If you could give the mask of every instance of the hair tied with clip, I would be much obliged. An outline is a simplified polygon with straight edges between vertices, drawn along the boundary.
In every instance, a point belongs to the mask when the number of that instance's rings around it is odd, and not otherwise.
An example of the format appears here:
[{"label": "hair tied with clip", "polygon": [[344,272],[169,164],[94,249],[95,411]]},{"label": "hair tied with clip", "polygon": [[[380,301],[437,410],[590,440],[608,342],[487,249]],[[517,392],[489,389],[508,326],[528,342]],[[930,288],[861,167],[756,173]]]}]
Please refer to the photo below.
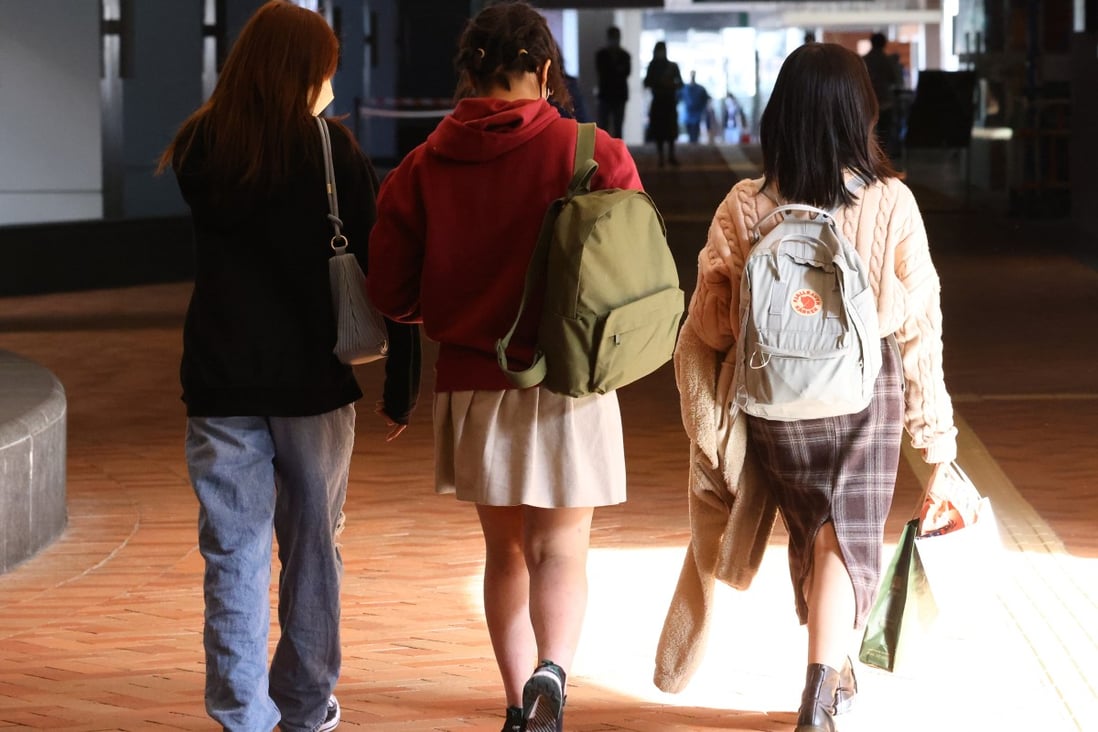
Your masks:
[{"label": "hair tied with clip", "polygon": [[476,71],[480,71],[484,60],[486,56],[486,52],[483,48],[477,47],[472,53],[472,57],[469,62],[469,67]]},{"label": "hair tied with clip", "polygon": [[524,48],[523,49],[519,49],[518,54],[519,55],[528,55],[528,51]]}]

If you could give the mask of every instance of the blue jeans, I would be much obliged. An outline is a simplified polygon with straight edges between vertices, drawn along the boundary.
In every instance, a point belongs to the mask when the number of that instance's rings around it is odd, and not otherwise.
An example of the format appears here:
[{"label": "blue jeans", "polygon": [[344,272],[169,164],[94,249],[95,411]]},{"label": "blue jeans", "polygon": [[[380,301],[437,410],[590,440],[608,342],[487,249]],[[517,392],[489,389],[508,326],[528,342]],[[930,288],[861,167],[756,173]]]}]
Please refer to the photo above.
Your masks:
[{"label": "blue jeans", "polygon": [[[204,592],[205,602],[206,709],[227,731],[268,732],[279,723],[283,730],[314,730],[325,719],[327,702],[339,676],[341,660],[339,628],[342,561],[336,541],[342,525],[349,466],[354,437],[355,407],[349,405],[322,415],[295,418],[253,417],[190,418],[187,425],[186,456],[191,480],[199,502],[199,548],[205,560]],[[268,673],[269,601],[272,536],[277,537],[279,558],[278,617],[281,633]]]}]

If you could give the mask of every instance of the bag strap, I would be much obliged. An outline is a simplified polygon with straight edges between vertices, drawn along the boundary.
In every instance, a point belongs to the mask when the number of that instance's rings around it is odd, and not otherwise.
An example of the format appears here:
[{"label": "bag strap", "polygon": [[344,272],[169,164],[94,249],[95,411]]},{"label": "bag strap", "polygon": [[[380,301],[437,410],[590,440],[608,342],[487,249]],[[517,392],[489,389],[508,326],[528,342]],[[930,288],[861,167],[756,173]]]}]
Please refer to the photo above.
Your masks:
[{"label": "bag strap", "polygon": [[[835,216],[843,207],[837,206],[829,210],[822,209],[808,204],[791,203],[778,206],[760,219],[753,228],[752,232],[754,244],[761,240],[761,229],[764,223],[774,216],[792,213],[803,213],[814,214],[818,217],[814,220],[830,224],[835,223]],[[852,195],[865,186],[865,182],[859,175],[855,175],[845,183],[845,187]]]},{"label": "bag strap", "polygon": [[589,192],[591,180],[599,165],[594,161],[595,132],[596,123],[579,123],[577,127],[577,142],[573,165],[573,176],[567,194],[569,198],[581,192]]},{"label": "bag strap", "polygon": [[564,205],[576,195],[590,190],[590,182],[599,165],[593,158],[595,142],[595,123],[579,123],[577,127],[577,142],[573,165],[573,174],[565,196],[552,202],[543,219],[536,245],[527,269],[523,291],[515,318],[507,333],[496,342],[497,361],[501,369],[518,388],[529,388],[542,382],[548,372],[544,354],[540,349],[536,350],[533,361],[527,369],[515,371],[509,368],[506,351],[517,328],[532,293],[544,278],[550,244],[556,219]]},{"label": "bag strap", "polygon": [[[864,179],[856,173],[850,180],[846,181],[845,186],[849,193],[854,194],[862,188],[865,184]],[[829,212],[833,219],[835,214],[844,206],[840,205],[832,208]]]},{"label": "bag strap", "polygon": [[342,231],[342,222],[339,217],[338,200],[328,125],[324,119],[318,116],[315,119],[321,135],[321,139],[326,182],[326,192],[329,210],[328,218],[332,225],[334,234],[329,244],[336,254],[343,254],[348,246],[348,242]]},{"label": "bag strap", "polygon": [[800,213],[815,214],[818,218],[813,220],[828,222],[832,220],[833,213],[810,205],[792,203],[778,206],[761,218],[756,224],[753,231],[753,235],[756,242],[761,239],[761,229],[764,223],[774,216],[792,213]]}]

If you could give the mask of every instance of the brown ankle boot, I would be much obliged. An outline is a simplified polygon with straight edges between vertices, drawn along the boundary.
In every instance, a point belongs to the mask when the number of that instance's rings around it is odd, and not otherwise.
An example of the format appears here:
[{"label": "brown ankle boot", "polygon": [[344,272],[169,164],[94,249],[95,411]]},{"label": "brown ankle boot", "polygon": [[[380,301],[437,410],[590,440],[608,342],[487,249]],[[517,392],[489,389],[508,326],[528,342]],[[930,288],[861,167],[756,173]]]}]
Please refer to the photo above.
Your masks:
[{"label": "brown ankle boot", "polygon": [[806,683],[802,696],[795,732],[836,732],[834,721],[836,693],[839,683],[839,672],[828,666],[821,664],[809,664],[806,676]]},{"label": "brown ankle boot", "polygon": [[857,681],[854,671],[852,661],[848,656],[839,674],[839,680],[836,691],[835,702],[835,715],[845,714],[853,708],[858,689]]}]

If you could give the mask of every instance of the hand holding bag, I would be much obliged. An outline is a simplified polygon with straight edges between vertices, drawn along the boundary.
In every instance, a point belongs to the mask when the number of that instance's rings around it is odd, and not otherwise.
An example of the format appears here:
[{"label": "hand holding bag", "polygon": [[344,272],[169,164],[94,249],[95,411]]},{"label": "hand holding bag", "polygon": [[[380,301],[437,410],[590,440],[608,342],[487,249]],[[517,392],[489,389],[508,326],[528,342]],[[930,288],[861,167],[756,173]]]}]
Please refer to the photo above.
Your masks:
[{"label": "hand holding bag", "polygon": [[933,621],[948,611],[970,614],[990,593],[986,592],[1001,546],[996,521],[988,499],[981,496],[964,471],[955,462],[942,467],[941,475],[928,487],[918,516],[907,523],[890,566],[882,578],[881,590],[868,618],[859,657],[866,664],[892,671],[916,650],[926,650],[926,632]]},{"label": "hand holding bag", "polygon": [[338,201],[328,126],[324,119],[317,117],[316,121],[321,134],[329,208],[329,217],[334,233],[330,245],[334,252],[329,261],[329,275],[337,332],[334,354],[345,364],[363,364],[382,358],[388,353],[388,337],[384,318],[367,298],[365,276],[355,256],[347,251],[348,242],[342,231],[342,223],[338,213]]},{"label": "hand holding bag", "polygon": [[927,494],[920,517],[920,530],[915,539],[915,550],[937,604],[944,615],[973,615],[972,610],[990,598],[1002,547],[997,524],[989,499],[981,495],[966,473],[955,462],[943,467],[943,474]]}]

